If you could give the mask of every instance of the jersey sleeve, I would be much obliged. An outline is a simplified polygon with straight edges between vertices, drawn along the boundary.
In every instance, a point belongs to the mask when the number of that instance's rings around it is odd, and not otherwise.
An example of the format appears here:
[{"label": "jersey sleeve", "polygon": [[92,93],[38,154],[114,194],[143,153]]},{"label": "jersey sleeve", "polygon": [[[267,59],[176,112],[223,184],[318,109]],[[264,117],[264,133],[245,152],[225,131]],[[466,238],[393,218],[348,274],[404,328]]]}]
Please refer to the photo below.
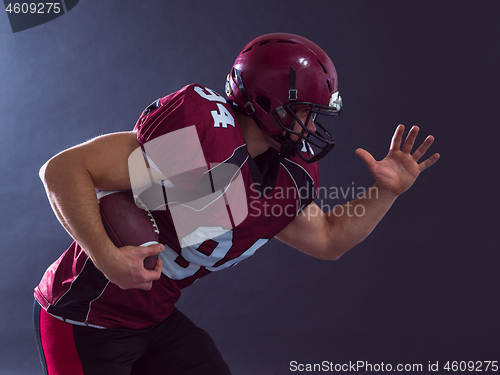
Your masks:
[{"label": "jersey sleeve", "polygon": [[[159,99],[147,107],[137,122],[135,129],[142,152],[150,167],[161,173],[160,177],[162,185],[170,188],[170,196],[174,190],[185,192],[190,192],[197,188],[204,177],[205,173],[231,158],[237,148],[244,145],[244,139],[239,126],[236,122],[234,115],[227,102],[224,98],[211,89],[195,84],[191,84],[174,93]],[[139,155],[141,150],[137,150],[134,160],[141,164],[141,169],[134,168],[130,179],[138,182],[131,184],[138,189],[143,191],[144,181],[150,181],[144,178],[145,166]],[[156,184],[152,184],[151,188],[157,188]]]},{"label": "jersey sleeve", "polygon": [[206,114],[195,99],[190,93],[196,85],[189,85],[180,90],[157,100],[147,107],[141,115],[136,124],[134,129],[137,133],[137,138],[141,146],[150,141],[163,135],[188,127],[195,126],[200,141],[203,141],[206,136],[207,124]]},{"label": "jersey sleeve", "polygon": [[[138,120],[134,129],[137,133],[137,139],[143,150],[145,144],[164,135],[180,130],[190,128],[187,132],[178,132],[181,138],[183,133],[192,137],[196,133],[195,137],[201,146],[207,165],[218,164],[231,156],[235,148],[239,147],[245,143],[241,130],[234,117],[234,113],[225,98],[208,88],[195,84],[191,84],[176,92],[159,99],[148,106]],[[183,154],[188,154],[186,149]]]}]

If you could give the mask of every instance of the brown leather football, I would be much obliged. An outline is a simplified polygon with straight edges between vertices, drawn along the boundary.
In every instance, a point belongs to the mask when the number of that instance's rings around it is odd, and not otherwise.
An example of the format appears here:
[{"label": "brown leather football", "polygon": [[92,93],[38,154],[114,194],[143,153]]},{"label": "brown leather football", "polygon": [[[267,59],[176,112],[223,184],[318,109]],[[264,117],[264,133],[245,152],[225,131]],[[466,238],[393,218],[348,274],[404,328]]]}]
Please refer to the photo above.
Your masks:
[{"label": "brown leather football", "polygon": [[[127,246],[148,246],[155,243],[159,243],[159,232],[155,222],[151,214],[137,205],[131,191],[123,191],[119,192],[100,192],[98,193],[101,216],[105,229],[112,242],[118,247]],[[157,256],[151,256],[144,259],[144,264],[145,268],[151,270],[155,268],[156,264]]]}]

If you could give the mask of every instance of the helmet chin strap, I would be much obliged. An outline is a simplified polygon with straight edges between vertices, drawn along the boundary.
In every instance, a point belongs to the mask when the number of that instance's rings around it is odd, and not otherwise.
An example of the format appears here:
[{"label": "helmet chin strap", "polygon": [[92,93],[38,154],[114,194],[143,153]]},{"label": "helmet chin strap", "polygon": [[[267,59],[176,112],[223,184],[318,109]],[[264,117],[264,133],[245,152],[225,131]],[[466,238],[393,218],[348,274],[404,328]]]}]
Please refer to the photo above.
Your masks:
[{"label": "helmet chin strap", "polygon": [[297,147],[297,142],[294,141],[288,137],[290,133],[289,134],[288,132],[284,135],[281,134],[273,137],[276,141],[280,143],[281,147],[280,151],[280,155],[286,158],[292,158],[298,154]]},{"label": "helmet chin strap", "polygon": [[[298,154],[297,147],[297,142],[293,141],[290,137],[291,132],[287,130],[284,134],[280,134],[272,137],[281,144],[281,148],[280,153],[283,157],[292,158]],[[289,82],[288,99],[291,101],[297,101],[297,96],[298,91],[296,88],[296,72],[294,68],[290,65],[290,75]],[[288,128],[292,129],[295,122],[293,118]],[[280,108],[284,111],[283,107]],[[286,115],[286,112],[283,113]]]},{"label": "helmet chin strap", "polygon": [[[294,157],[298,154],[297,145],[300,140],[294,142],[290,137],[290,131],[285,131],[285,135],[280,135],[277,137],[279,142],[281,143],[281,149],[280,153],[283,157],[290,158]],[[289,86],[288,95],[288,99],[291,101],[297,101],[297,96],[298,91],[296,88],[296,71],[291,65],[290,68]],[[293,118],[288,126],[289,130],[293,128],[295,121]]]}]

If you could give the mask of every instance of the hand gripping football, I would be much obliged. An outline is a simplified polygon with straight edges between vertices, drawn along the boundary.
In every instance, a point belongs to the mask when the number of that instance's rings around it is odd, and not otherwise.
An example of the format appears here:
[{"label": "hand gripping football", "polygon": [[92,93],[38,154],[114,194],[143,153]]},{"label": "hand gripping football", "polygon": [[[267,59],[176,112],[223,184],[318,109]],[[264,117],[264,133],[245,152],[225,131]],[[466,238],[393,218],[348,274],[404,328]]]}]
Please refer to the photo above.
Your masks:
[{"label": "hand gripping football", "polygon": [[[105,229],[109,237],[116,247],[128,246],[148,246],[159,242],[159,231],[155,221],[150,212],[137,206],[131,191],[111,192],[107,192],[99,191],[98,197],[102,221]],[[155,269],[157,256],[150,256],[144,259],[144,267],[149,270]]]}]

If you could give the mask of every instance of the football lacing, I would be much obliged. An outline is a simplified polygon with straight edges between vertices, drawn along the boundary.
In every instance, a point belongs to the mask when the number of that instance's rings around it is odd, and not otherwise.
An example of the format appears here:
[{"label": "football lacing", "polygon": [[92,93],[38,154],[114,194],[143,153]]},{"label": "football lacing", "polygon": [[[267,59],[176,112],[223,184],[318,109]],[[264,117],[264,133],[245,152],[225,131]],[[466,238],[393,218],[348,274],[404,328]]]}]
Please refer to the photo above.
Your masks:
[{"label": "football lacing", "polygon": [[134,195],[134,200],[135,198],[136,202],[140,203],[142,207],[147,213],[150,218],[150,222],[151,221],[154,228],[155,233],[159,235],[159,230],[155,220],[151,213],[147,207],[137,195]]}]

